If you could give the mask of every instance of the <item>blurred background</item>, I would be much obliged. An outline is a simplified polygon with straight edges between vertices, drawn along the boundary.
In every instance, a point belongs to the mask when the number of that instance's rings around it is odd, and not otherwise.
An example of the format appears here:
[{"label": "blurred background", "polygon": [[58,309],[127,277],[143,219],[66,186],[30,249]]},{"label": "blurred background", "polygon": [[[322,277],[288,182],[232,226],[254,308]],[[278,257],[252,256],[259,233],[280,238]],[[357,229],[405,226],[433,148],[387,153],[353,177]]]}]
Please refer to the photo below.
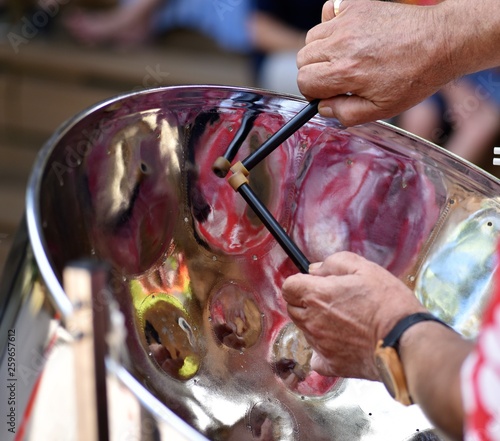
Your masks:
[{"label": "blurred background", "polygon": [[[296,54],[303,44],[307,30],[320,22],[324,0],[0,0],[0,273],[23,212],[26,184],[37,153],[49,137],[64,121],[97,102],[116,95],[152,87],[186,84],[212,84],[261,87],[284,93],[300,94],[296,85]],[[500,73],[498,69],[477,74],[454,82],[422,104],[395,118],[390,122],[443,146],[492,173],[496,173],[491,165],[494,145],[500,145]],[[410,0],[406,3],[433,4],[435,0]]]}]

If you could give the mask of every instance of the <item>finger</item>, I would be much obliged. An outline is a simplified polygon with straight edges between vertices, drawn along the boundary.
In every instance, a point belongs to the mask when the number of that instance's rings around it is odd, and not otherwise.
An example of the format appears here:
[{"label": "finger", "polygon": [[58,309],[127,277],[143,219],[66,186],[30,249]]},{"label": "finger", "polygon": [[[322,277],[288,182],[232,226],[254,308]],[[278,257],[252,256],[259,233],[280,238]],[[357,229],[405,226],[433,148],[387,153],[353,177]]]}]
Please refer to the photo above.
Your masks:
[{"label": "finger", "polygon": [[311,28],[307,33],[305,41],[306,45],[311,43],[317,40],[322,40],[328,37],[332,34],[335,24],[335,20],[327,20]]},{"label": "finger", "polygon": [[299,67],[297,78],[298,87],[303,95],[321,99],[326,99],[340,95],[344,95],[354,89],[352,84],[338,81],[340,68],[334,65],[332,61],[328,60],[326,55],[318,55],[302,53],[303,58],[297,58],[297,63]]},{"label": "finger", "polygon": [[305,330],[305,326],[307,326],[308,317],[308,313],[306,308],[297,307],[287,304],[287,311],[290,318],[297,327],[303,331]]},{"label": "finger", "polygon": [[335,17],[334,8],[333,2],[331,0],[327,0],[324,4],[322,10],[322,22],[325,22],[330,20],[334,18]]},{"label": "finger", "polygon": [[306,315],[306,308],[304,307],[296,306],[289,304],[287,304],[287,310],[288,314],[293,321],[299,326],[300,324],[304,319]]},{"label": "finger", "polygon": [[[319,112],[323,117],[336,117],[344,126],[348,127],[394,116],[394,115],[400,112],[397,109],[391,112],[378,106],[373,102],[364,98],[354,95],[337,94],[338,96],[324,100],[320,103]],[[336,89],[332,86],[332,90]],[[315,95],[310,93],[311,96]]]},{"label": "finger", "polygon": [[288,277],[284,282],[282,286],[282,292],[283,298],[289,305],[307,310],[308,306],[317,304],[322,292],[328,292],[334,288],[334,283],[331,279],[327,281],[324,276],[319,277],[315,275],[297,273],[297,274]]},{"label": "finger", "polygon": [[307,285],[310,285],[311,276],[303,274],[294,274],[296,275],[289,276],[284,282],[282,286],[282,294],[285,301],[291,306],[303,308],[307,307],[306,306],[305,297],[304,295],[305,291],[304,287]]},{"label": "finger", "polygon": [[351,252],[343,251],[331,255],[325,259],[325,261],[320,264],[316,264],[310,265],[309,270],[310,275],[323,277],[332,275],[339,276],[354,274],[359,269],[361,265],[365,265],[367,261],[363,257]]}]

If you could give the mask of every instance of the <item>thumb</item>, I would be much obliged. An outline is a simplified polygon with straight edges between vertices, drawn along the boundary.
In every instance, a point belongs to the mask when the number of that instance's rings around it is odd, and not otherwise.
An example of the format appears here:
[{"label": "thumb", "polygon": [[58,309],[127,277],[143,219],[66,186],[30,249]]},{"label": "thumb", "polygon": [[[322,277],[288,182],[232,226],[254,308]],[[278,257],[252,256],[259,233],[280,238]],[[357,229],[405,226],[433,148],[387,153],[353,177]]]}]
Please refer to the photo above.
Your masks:
[{"label": "thumb", "polygon": [[390,116],[388,112],[381,108],[371,101],[356,95],[340,95],[327,99],[321,101],[319,107],[319,113],[325,117],[336,117],[344,126],[348,127],[365,123]]},{"label": "thumb", "polygon": [[327,0],[324,4],[322,10],[322,22],[325,22],[330,20],[334,18],[335,16],[334,9],[334,5],[332,0]]},{"label": "thumb", "polygon": [[322,13],[322,22],[328,21],[334,18],[338,15],[345,9],[346,5],[346,0],[327,0],[323,6]]}]

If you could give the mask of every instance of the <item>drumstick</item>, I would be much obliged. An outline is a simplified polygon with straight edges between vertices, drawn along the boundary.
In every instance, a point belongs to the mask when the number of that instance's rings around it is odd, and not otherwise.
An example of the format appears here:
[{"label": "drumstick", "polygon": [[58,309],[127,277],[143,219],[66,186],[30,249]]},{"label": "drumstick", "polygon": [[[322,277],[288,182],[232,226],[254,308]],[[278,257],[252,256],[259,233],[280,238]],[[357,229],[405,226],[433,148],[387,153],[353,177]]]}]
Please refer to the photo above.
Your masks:
[{"label": "drumstick", "polygon": [[[287,139],[307,122],[318,112],[318,108],[319,100],[314,100],[309,103],[297,114],[292,118],[256,150],[241,162],[246,169],[250,170],[284,142]],[[222,177],[226,176],[230,168],[230,160],[232,160],[238,151],[233,149],[234,139],[229,148],[234,155],[229,159],[228,151],[224,156],[217,159],[212,166],[212,169],[217,176]],[[239,142],[238,149],[244,139],[240,135],[244,126],[243,123],[235,138]],[[246,132],[244,136],[248,135],[251,125]],[[245,130],[247,126],[244,118]],[[250,119],[251,115],[246,118]]]},{"label": "drumstick", "polygon": [[260,95],[252,94],[244,94],[244,96],[234,101],[240,102],[249,103],[251,104],[243,116],[240,127],[234,137],[223,156],[216,159],[211,168],[218,177],[223,178],[226,176],[230,169],[232,160],[233,160],[242,144],[248,135],[253,126],[255,120],[262,111],[255,104],[261,97]]},{"label": "drumstick", "polygon": [[256,150],[241,162],[244,167],[249,171],[277,148],[287,139],[307,122],[318,112],[318,108],[319,100],[313,100],[306,105],[301,111],[292,118],[280,129]]},{"label": "drumstick", "polygon": [[[259,199],[248,184],[247,175],[244,171],[237,171],[229,178],[229,182],[235,191],[239,192],[243,198],[259,218],[264,225],[277,241],[282,248],[302,273],[307,274],[309,270],[310,263],[303,253],[288,235],[262,202]],[[231,170],[234,172],[233,167]]]}]

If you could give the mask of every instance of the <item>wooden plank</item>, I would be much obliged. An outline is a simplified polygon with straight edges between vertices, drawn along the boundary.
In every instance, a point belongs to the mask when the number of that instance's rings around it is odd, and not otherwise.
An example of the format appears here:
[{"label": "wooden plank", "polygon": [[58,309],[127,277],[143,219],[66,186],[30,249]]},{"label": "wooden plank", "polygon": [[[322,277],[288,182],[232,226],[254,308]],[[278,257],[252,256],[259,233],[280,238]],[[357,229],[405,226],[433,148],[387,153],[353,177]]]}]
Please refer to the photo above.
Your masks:
[{"label": "wooden plank", "polygon": [[2,185],[5,181],[25,185],[27,182],[37,155],[37,150],[28,148],[18,145],[4,144],[6,143],[0,141],[0,192],[2,188]]},{"label": "wooden plank", "polygon": [[8,255],[13,242],[13,233],[3,233],[0,229],[0,278],[2,277],[3,269],[7,260]]},{"label": "wooden plank", "polygon": [[113,96],[113,92],[103,89],[82,86],[78,84],[62,83],[46,79],[24,76],[22,79],[19,96],[19,102],[20,112],[15,119],[9,122],[10,127],[18,129],[43,133],[48,137],[65,121],[87,108],[103,100]]},{"label": "wooden plank", "polygon": [[25,202],[25,197],[26,189],[25,185],[17,185],[9,182],[1,184],[0,189],[0,233],[5,234],[17,230],[20,221],[24,212]]},{"label": "wooden plank", "polygon": [[5,133],[12,122],[15,121],[20,110],[19,97],[19,90],[20,82],[16,75],[5,71],[2,75],[2,88],[0,97],[0,105],[3,109],[0,113],[0,127],[1,133]]},{"label": "wooden plank", "polygon": [[253,84],[250,60],[246,56],[214,50],[188,48],[168,45],[168,41],[160,47],[149,46],[133,52],[120,52],[96,48],[84,48],[63,40],[47,41],[35,39],[18,48],[17,54],[8,43],[0,44],[0,64],[18,71],[35,72],[39,75],[50,75],[51,77],[74,81],[106,81],[133,89],[138,87],[180,84],[219,84],[241,86],[248,86]]},{"label": "wooden plank", "polygon": [[0,129],[1,131],[4,126],[5,128],[6,120],[6,110],[7,106],[6,95],[6,90],[8,78],[8,75],[4,73],[0,72]]}]

